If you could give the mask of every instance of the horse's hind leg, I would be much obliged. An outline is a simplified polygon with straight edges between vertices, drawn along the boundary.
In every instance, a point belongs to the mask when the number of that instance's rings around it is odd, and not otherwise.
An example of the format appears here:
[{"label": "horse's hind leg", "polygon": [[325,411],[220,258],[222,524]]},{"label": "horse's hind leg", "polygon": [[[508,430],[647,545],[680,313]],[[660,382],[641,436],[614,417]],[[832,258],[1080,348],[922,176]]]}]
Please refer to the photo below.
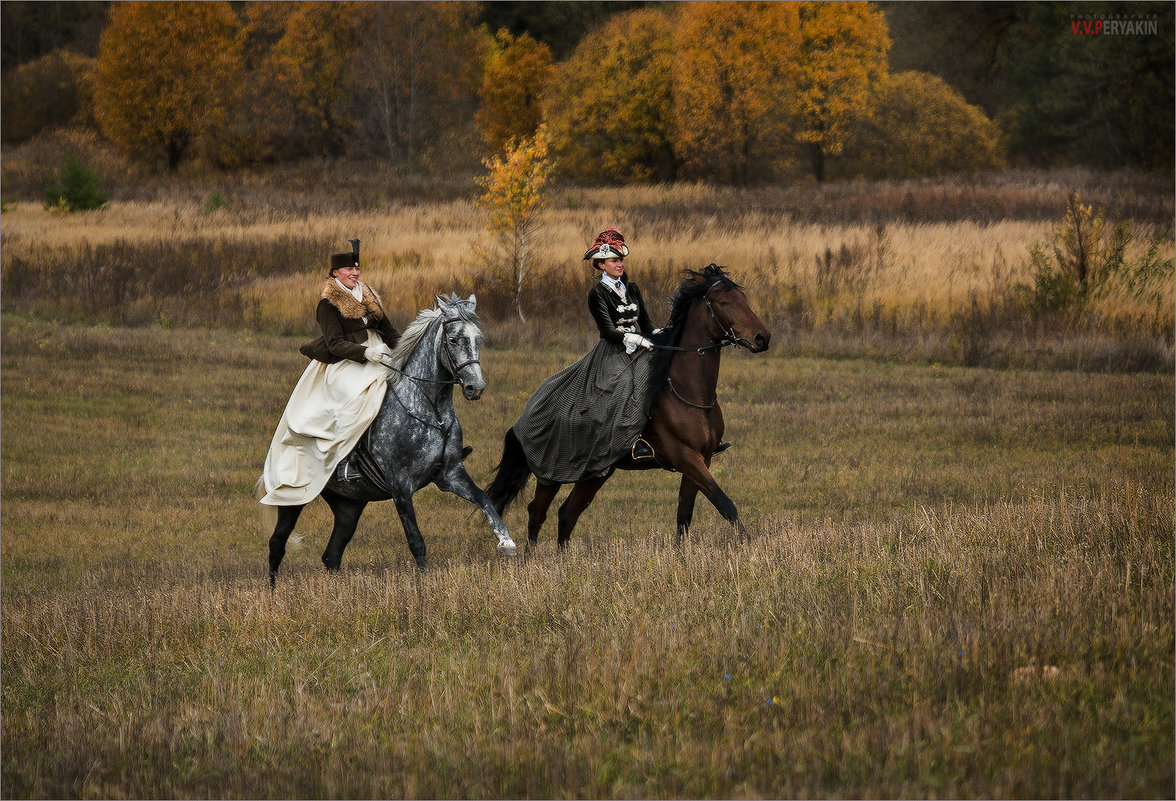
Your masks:
[{"label": "horse's hind leg", "polygon": [[277,522],[269,542],[269,570],[271,587],[275,585],[277,572],[285,554],[287,541],[294,530],[297,521],[304,506],[279,506],[277,510]]},{"label": "horse's hind leg", "polygon": [[340,567],[343,552],[354,534],[361,515],[368,502],[349,499],[326,488],[321,495],[331,509],[334,517],[334,523],[331,536],[326,549],[322,556],[322,562],[329,571],[337,571]]},{"label": "horse's hind leg", "polygon": [[585,480],[576,483],[568,497],[560,508],[558,515],[558,547],[563,548],[569,539],[579,517],[591,503],[597,493],[607,480],[610,474],[600,478]]},{"label": "horse's hind leg", "polygon": [[560,489],[561,485],[557,483],[552,484],[537,482],[534,498],[528,505],[528,538],[529,544],[534,545],[538,543],[538,535],[546,518],[549,507]]}]

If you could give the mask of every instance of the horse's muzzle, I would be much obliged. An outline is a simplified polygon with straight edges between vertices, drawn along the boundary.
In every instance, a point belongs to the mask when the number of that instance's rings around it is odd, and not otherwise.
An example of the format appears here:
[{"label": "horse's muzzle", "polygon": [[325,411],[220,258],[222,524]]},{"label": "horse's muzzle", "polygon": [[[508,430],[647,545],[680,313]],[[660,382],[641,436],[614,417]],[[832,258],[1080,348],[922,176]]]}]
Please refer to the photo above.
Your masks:
[{"label": "horse's muzzle", "polygon": [[462,390],[464,397],[468,400],[475,401],[481,398],[486,385],[481,381],[463,383]]},{"label": "horse's muzzle", "polygon": [[770,333],[764,332],[756,335],[754,339],[740,338],[738,343],[753,353],[759,353],[768,349],[771,337]]}]

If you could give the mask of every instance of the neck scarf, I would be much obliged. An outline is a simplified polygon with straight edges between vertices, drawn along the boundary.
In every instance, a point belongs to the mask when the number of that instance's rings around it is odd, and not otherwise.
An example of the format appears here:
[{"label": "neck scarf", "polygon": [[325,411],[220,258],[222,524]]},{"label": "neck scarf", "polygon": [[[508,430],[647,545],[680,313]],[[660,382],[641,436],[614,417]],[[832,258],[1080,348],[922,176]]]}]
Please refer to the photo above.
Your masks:
[{"label": "neck scarf", "polygon": [[357,301],[362,302],[363,298],[362,289],[362,283],[358,282],[357,283],[354,289],[348,288],[335,277],[335,282],[343,289],[351,294]]}]

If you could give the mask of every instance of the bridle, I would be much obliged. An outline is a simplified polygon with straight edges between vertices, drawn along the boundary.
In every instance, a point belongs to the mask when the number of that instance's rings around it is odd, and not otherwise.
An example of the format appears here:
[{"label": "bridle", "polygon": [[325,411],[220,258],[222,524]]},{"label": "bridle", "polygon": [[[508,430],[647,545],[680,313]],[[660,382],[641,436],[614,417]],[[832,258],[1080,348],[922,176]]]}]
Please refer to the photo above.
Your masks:
[{"label": "bridle", "polygon": [[[447,366],[453,378],[448,380],[429,379],[413,375],[394,367],[387,368],[400,375],[418,382],[445,385],[462,385],[462,381],[457,376],[461,369],[472,364],[480,364],[480,359],[472,358],[461,362],[454,366]],[[447,338],[444,334],[445,327],[451,324],[465,322],[459,318],[442,321],[442,348],[447,361],[452,362],[452,355],[447,344]]]},{"label": "bridle", "polygon": [[713,342],[709,345],[696,348],[690,348],[668,345],[655,345],[654,348],[658,350],[677,351],[693,351],[701,355],[707,351],[732,346],[737,348],[742,347],[733,329],[733,325],[725,324],[720,318],[713,306],[709,296],[711,291],[723,282],[722,277],[712,281],[703,294],[702,299],[711,318],[723,333],[722,338]]}]

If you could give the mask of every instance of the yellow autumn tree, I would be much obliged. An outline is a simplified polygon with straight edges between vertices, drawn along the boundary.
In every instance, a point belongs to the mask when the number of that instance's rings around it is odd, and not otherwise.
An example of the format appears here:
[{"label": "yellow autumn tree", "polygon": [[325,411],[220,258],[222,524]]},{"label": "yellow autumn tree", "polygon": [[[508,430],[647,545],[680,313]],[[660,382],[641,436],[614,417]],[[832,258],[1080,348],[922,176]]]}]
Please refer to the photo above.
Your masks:
[{"label": "yellow autumn tree", "polygon": [[513,305],[521,322],[526,320],[522,307],[522,289],[531,264],[531,253],[540,224],[541,214],[548,202],[548,185],[554,164],[549,155],[549,138],[545,126],[540,125],[533,137],[510,141],[502,156],[493,156],[483,161],[489,173],[476,181],[483,192],[478,203],[487,213],[487,228],[497,243],[500,256],[509,269],[513,288]]},{"label": "yellow autumn tree", "polygon": [[173,171],[194,144],[213,139],[224,122],[239,87],[241,58],[235,35],[239,24],[228,2],[129,2],[111,4],[110,20],[101,37],[94,84],[95,116],[103,135],[129,153],[160,156]]},{"label": "yellow autumn tree", "polygon": [[1001,166],[1004,162],[998,128],[979,107],[969,104],[962,95],[939,77],[925,73],[909,71],[886,76],[878,85],[868,111],[854,124],[846,146],[845,173],[872,178],[900,178],[970,172]]},{"label": "yellow autumn tree", "polygon": [[[340,155],[354,126],[348,114],[343,79],[345,66],[355,55],[354,31],[356,3],[315,1],[291,4],[268,12],[281,19],[282,33],[261,64],[258,84],[265,91],[262,100],[266,112],[259,121],[263,137],[283,157]],[[264,2],[254,15],[266,15]]]},{"label": "yellow autumn tree", "polygon": [[673,108],[675,127],[674,149],[681,159],[685,176],[742,184],[767,179],[788,162],[791,146],[792,97],[781,89],[797,83],[797,53],[799,45],[799,18],[797,4],[777,2],[693,2],[682,4],[675,19],[675,56],[673,62]]},{"label": "yellow autumn tree", "polygon": [[827,157],[841,154],[852,121],[870,101],[872,87],[885,75],[890,41],[884,15],[870,2],[826,2],[822,0],[806,0],[798,4],[800,36],[799,70],[793,92],[797,106],[796,139],[808,148],[814,175],[818,183],[825,181]]},{"label": "yellow autumn tree", "polygon": [[476,117],[486,143],[492,152],[502,151],[510,140],[533,136],[542,120],[542,113],[539,98],[554,73],[555,67],[550,48],[525,33],[515,38],[506,28],[496,33],[485,64],[480,90],[481,105]]},{"label": "yellow autumn tree", "polygon": [[583,39],[552,81],[543,101],[545,120],[562,173],[584,182],[626,183],[673,180],[677,174],[672,142],[672,75],[674,64],[672,25],[663,10],[655,8],[618,13]]}]

